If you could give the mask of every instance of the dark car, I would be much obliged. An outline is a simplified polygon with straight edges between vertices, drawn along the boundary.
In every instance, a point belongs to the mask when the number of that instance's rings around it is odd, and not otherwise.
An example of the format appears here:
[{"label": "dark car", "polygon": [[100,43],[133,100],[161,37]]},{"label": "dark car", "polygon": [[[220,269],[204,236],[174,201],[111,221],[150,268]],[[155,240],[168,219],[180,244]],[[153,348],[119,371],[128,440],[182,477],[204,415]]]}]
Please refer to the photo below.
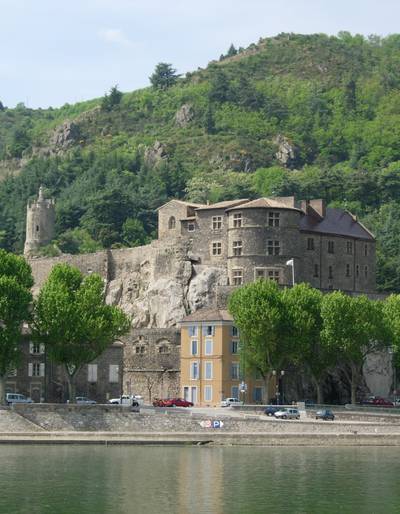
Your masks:
[{"label": "dark car", "polygon": [[264,414],[271,417],[274,416],[275,412],[277,412],[282,409],[281,408],[280,406],[272,405],[269,406],[268,405],[264,411]]},{"label": "dark car", "polygon": [[322,410],[318,410],[316,413],[316,419],[329,420],[330,420],[334,421],[335,417],[332,411],[328,409],[324,409]]}]

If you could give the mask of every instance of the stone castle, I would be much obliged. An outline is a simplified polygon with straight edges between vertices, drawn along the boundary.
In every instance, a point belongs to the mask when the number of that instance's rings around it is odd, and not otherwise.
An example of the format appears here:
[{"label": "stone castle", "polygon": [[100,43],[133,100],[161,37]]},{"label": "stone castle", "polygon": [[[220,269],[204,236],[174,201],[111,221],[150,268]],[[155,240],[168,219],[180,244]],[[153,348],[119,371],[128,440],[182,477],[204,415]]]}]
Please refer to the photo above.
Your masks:
[{"label": "stone castle", "polygon": [[38,249],[51,241],[54,236],[54,201],[45,199],[41,189],[37,201],[28,206],[25,254],[32,268],[35,281],[35,293],[39,290],[54,265],[63,262],[76,266],[85,274],[95,272],[105,279],[108,303],[120,306],[132,319],[132,331],[124,339],[123,389],[148,397],[153,396],[171,396],[179,394],[179,357],[180,335],[178,327],[181,320],[189,314],[206,307],[226,308],[227,297],[234,287],[262,278],[275,280],[283,286],[305,281],[322,290],[340,289],[351,294],[367,293],[371,296],[375,296],[375,238],[354,216],[345,210],[326,208],[323,200],[296,201],[294,197],[243,199],[206,205],[192,203],[173,199],[158,209],[158,239],[145,246],[125,249],[111,249],[85,255],[64,255],[53,258],[36,257]]}]

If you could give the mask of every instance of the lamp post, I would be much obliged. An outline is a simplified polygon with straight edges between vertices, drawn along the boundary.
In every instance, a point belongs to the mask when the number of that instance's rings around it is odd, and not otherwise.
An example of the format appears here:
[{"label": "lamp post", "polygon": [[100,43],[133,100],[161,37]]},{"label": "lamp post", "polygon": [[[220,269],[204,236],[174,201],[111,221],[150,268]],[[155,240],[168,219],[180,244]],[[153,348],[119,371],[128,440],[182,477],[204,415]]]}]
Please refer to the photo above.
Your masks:
[{"label": "lamp post", "polygon": [[295,277],[294,262],[294,258],[291,259],[286,262],[287,267],[288,266],[291,266],[292,270],[292,286],[296,285],[295,284]]},{"label": "lamp post", "polygon": [[391,360],[393,377],[393,400],[396,401],[397,391],[397,380],[396,365],[395,360],[396,348],[395,346],[391,346],[388,351],[391,356]]},{"label": "lamp post", "polygon": [[[275,394],[277,401],[277,405],[284,404],[283,384],[283,377],[285,374],[285,370],[282,370],[279,372],[275,370],[272,370],[272,373],[275,378]],[[279,382],[280,378],[282,381],[282,403],[278,403],[281,395],[279,389]],[[280,376],[281,378],[278,377]]]}]

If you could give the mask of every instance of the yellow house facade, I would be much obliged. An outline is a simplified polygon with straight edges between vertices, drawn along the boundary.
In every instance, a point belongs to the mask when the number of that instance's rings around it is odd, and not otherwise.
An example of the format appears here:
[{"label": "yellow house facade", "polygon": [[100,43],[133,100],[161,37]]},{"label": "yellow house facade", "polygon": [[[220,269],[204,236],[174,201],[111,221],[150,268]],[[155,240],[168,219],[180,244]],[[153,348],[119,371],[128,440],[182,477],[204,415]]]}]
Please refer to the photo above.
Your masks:
[{"label": "yellow house facade", "polygon": [[181,393],[182,397],[198,406],[218,406],[223,399],[231,397],[237,398],[247,403],[266,403],[271,396],[271,390],[266,394],[263,377],[244,377],[240,369],[239,346],[240,342],[239,333],[233,323],[233,319],[228,311],[216,309],[201,309],[181,320]]}]

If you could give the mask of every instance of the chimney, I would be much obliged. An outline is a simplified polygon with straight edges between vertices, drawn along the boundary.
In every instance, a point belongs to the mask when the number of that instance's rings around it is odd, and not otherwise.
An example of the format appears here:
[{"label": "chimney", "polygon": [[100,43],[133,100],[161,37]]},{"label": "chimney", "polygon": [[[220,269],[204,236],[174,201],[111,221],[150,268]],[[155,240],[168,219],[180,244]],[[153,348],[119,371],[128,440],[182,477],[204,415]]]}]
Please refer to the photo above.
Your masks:
[{"label": "chimney", "polygon": [[309,201],[309,205],[323,218],[325,217],[326,213],[326,204],[325,200],[321,199],[315,199]]}]

